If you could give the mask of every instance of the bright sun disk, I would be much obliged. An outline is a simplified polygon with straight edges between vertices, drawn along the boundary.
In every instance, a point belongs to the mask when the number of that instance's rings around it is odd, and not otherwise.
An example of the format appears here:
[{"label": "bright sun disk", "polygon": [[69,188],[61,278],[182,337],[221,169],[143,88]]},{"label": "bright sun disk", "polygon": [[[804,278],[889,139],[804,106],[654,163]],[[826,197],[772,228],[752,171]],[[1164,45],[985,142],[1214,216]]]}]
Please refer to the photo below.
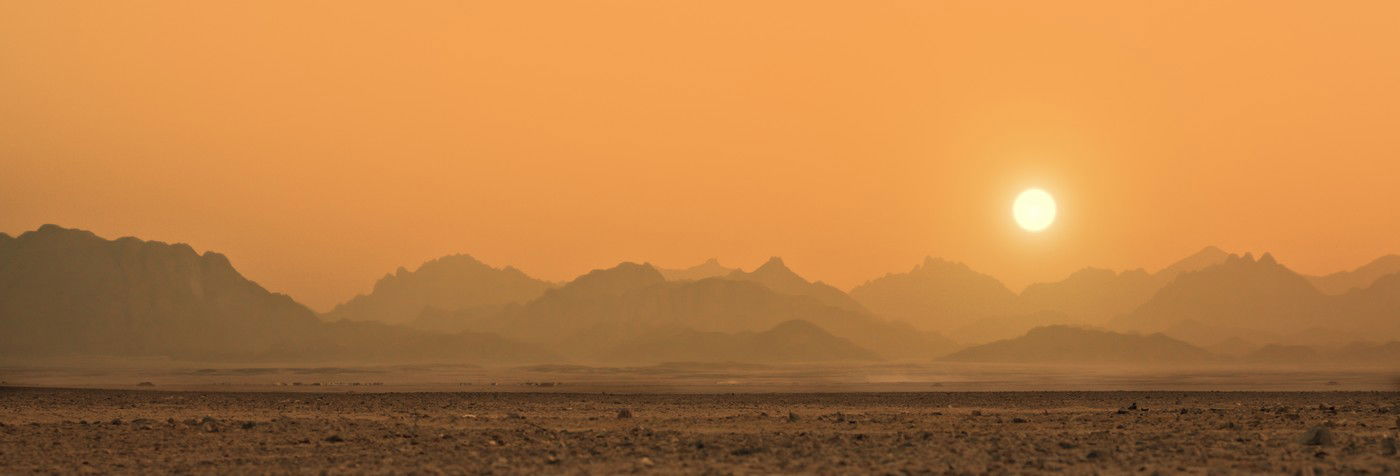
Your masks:
[{"label": "bright sun disk", "polygon": [[1018,195],[1013,204],[1013,211],[1014,219],[1021,228],[1031,232],[1039,232],[1049,227],[1055,220],[1057,209],[1054,198],[1047,192],[1038,188],[1032,188],[1024,191]]}]

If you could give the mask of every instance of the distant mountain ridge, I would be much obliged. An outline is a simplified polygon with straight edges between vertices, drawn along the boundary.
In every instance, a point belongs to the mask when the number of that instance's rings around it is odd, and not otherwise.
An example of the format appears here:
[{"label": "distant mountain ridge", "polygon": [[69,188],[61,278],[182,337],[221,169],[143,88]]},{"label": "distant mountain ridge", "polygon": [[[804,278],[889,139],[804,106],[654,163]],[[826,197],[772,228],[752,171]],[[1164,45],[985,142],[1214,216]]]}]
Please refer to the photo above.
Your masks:
[{"label": "distant mountain ridge", "polygon": [[1356,269],[1336,272],[1323,276],[1308,276],[1307,279],[1321,292],[1331,295],[1340,295],[1349,292],[1370,287],[1378,280],[1384,277],[1400,273],[1400,255],[1393,254],[1380,257]]},{"label": "distant mountain ridge", "polygon": [[493,332],[551,348],[585,359],[605,358],[615,347],[647,335],[683,331],[729,333],[761,332],[788,321],[802,320],[862,347],[874,350],[885,358],[932,357],[951,350],[952,343],[934,334],[918,331],[905,325],[880,319],[866,312],[845,309],[827,304],[811,296],[780,293],[759,282],[724,278],[710,278],[697,281],[668,282],[649,264],[625,263],[613,268],[593,271],[524,305],[510,308],[494,319],[476,320],[476,330]]},{"label": "distant mountain ridge", "polygon": [[735,270],[725,276],[727,279],[759,283],[778,293],[797,296],[807,296],[825,304],[852,311],[865,312],[866,308],[844,292],[820,281],[811,282],[789,269],[780,257],[773,257],[752,272]]},{"label": "distant mountain ridge", "polygon": [[405,328],[373,323],[324,323],[313,312],[284,295],[272,293],[239,274],[225,256],[210,251],[199,255],[189,246],[126,237],[111,241],[85,231],[46,225],[15,238],[0,238],[0,356],[19,358],[77,355],[160,357],[205,361],[256,360],[310,361],[376,359],[382,361],[528,361],[558,358],[551,352],[484,334],[436,335]]},{"label": "distant mountain ridge", "polygon": [[1208,362],[1218,359],[1207,351],[1161,334],[1143,335],[1124,334],[1109,331],[1065,326],[1048,326],[1031,329],[1023,336],[964,349],[940,360],[970,362],[1035,363],[1172,364]]},{"label": "distant mountain ridge", "polygon": [[1244,255],[1231,255],[1224,263],[1182,275],[1162,289],[1135,311],[1114,321],[1114,327],[1142,331],[1161,331],[1175,323],[1188,319],[1210,324],[1260,329],[1283,333],[1298,331],[1319,323],[1328,300],[1304,278],[1278,263],[1271,254],[1266,253],[1257,259],[1248,253]]},{"label": "distant mountain ridge", "polygon": [[46,225],[16,238],[0,241],[0,352],[34,355],[84,353],[119,355],[214,355],[231,356],[270,351],[295,344],[290,336],[302,334],[319,325],[313,313],[284,295],[271,293],[238,274],[225,256],[210,251],[199,255],[189,245],[140,240],[128,237],[109,241],[85,231]]},{"label": "distant mountain ridge", "polygon": [[973,323],[980,318],[1011,315],[1016,295],[996,278],[972,270],[966,264],[927,257],[922,263],[905,273],[892,273],[867,282],[852,289],[851,296],[875,313],[896,318],[926,329],[938,328],[949,329]]},{"label": "distant mountain ridge", "polygon": [[446,256],[426,262],[413,271],[400,267],[395,273],[386,275],[376,282],[371,293],[359,295],[337,306],[326,314],[326,318],[393,323],[398,324],[412,322],[426,309],[449,311],[478,308],[494,308],[537,298],[554,285],[534,278],[512,267],[494,268],[464,254]]},{"label": "distant mountain ridge", "polygon": [[[962,344],[1062,335],[1065,339],[1124,339],[1076,332],[1030,331],[1060,325],[1101,326],[1133,336],[1152,334],[1234,356],[1280,357],[1295,345],[1326,350],[1357,341],[1400,339],[1400,273],[1390,272],[1400,259],[1389,255],[1350,271],[1319,277],[1300,276],[1269,255],[1233,255],[1211,246],[1154,273],[1085,268],[1058,282],[1033,284],[1018,294],[964,264],[929,257],[907,273],[889,274],[856,287],[849,295],[819,281],[807,281],[775,256],[751,272],[726,268],[713,259],[685,270],[661,270],[647,263],[625,263],[587,273],[561,285],[534,279],[511,267],[494,268],[466,255],[447,256],[384,276],[370,293],[347,301],[322,319],[287,296],[270,292],[239,274],[225,256],[213,252],[197,253],[190,246],[129,238],[106,240],[89,232],[48,225],[16,236],[0,233],[0,356],[18,357],[76,355],[153,356],[195,360],[352,360],[484,362],[531,362],[563,359],[653,361],[664,355],[692,361],[926,359],[947,355]],[[1352,362],[1362,355],[1391,356],[1389,347],[1358,347],[1344,358],[1329,350],[1318,358]]]},{"label": "distant mountain ridge", "polygon": [[1060,281],[1032,284],[1019,294],[1013,292],[994,277],[974,271],[965,264],[929,257],[908,273],[889,274],[856,287],[851,292],[852,297],[876,313],[898,318],[927,329],[942,329],[953,337],[972,342],[1016,336],[1033,327],[1055,324],[1105,325],[1111,319],[1135,309],[1179,275],[1222,263],[1230,255],[1211,245],[1154,273],[1139,269],[1120,272],[1095,268],[1085,268]]},{"label": "distant mountain ridge", "polygon": [[702,263],[688,268],[680,269],[670,269],[658,268],[658,270],[668,281],[695,280],[717,277],[722,277],[739,270],[733,268],[729,268],[720,264],[717,258],[711,258]]}]

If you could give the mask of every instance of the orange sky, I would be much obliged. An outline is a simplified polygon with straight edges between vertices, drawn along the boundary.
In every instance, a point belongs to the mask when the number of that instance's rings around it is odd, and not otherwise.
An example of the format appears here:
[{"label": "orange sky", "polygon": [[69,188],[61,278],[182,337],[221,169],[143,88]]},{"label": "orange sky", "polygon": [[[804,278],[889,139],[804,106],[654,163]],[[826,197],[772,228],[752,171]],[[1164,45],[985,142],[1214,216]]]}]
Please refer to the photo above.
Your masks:
[{"label": "orange sky", "polygon": [[[1356,266],[1400,246],[1400,2],[1120,2],[822,2],[816,1],[364,2],[193,2],[173,1],[0,2],[0,231],[15,234],[50,222],[120,236],[179,241],[227,253],[245,275],[322,310],[363,290],[387,270],[456,251],[557,281],[626,259],[679,268],[713,256],[748,269],[777,254],[799,272],[845,288],[889,271],[906,271],[927,254],[961,260],[1014,286],[1061,277],[1082,266],[1157,268],[1211,243],[1237,251],[1272,251],[1293,268],[1313,274]],[[1040,236],[1020,232],[1011,221],[1010,203],[1019,189],[1045,187],[1060,200],[1060,222]]]}]

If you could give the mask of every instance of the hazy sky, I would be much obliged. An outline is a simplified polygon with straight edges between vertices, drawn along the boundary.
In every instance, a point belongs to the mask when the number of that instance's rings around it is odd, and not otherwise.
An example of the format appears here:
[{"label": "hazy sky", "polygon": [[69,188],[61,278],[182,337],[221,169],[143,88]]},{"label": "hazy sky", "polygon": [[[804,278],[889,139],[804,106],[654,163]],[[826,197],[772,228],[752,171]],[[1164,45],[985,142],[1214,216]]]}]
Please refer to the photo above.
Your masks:
[{"label": "hazy sky", "polygon": [[[1400,2],[1205,1],[1001,2],[639,1],[533,2],[169,1],[0,1],[0,231],[15,234],[47,223],[188,244],[226,253],[245,275],[321,310],[365,290],[383,273],[456,251],[557,281],[626,259],[679,268],[712,257],[748,269],[777,254],[799,272],[845,288],[889,271],[905,271],[927,254],[964,261],[1013,285],[1060,278],[1081,266],[1157,268],[1212,243],[1237,251],[1270,251],[1299,271],[1317,273],[1352,267],[1400,247]],[[1060,221],[1040,235],[1019,231],[1011,218],[1011,199],[1031,185],[1047,189],[1060,201]]]}]

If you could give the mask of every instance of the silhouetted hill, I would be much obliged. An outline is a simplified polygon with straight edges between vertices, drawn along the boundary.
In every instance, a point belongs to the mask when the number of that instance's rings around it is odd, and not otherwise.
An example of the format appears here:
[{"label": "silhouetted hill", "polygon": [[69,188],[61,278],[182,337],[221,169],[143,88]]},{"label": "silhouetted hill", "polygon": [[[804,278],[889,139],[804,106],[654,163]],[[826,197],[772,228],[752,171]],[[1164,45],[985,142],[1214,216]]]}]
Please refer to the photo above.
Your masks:
[{"label": "silhouetted hill", "polygon": [[1094,325],[1103,325],[1118,316],[1131,312],[1146,302],[1157,292],[1182,274],[1196,271],[1223,263],[1230,255],[1211,245],[1154,273],[1149,273],[1140,269],[1118,272],[1095,268],[1085,268],[1058,282],[1032,284],[1022,291],[1017,300],[1017,311],[1022,314],[1049,311],[1063,313],[1069,320],[1065,323],[1082,323]]},{"label": "silhouetted hill", "polygon": [[862,312],[867,310],[844,292],[820,281],[810,282],[787,267],[781,258],[773,257],[752,272],[747,273],[736,269],[725,277],[732,280],[750,281],[759,283],[778,293],[796,296],[807,296],[825,304],[848,310]]},{"label": "silhouetted hill", "polygon": [[1114,321],[1117,328],[1141,331],[1161,331],[1187,319],[1213,326],[1255,329],[1277,334],[1295,332],[1321,323],[1320,319],[1328,300],[1304,278],[1275,261],[1267,252],[1257,260],[1251,255],[1231,255],[1224,263],[1197,271],[1183,274],[1166,286],[1134,312]]},{"label": "silhouetted hill", "polygon": [[370,294],[357,296],[326,314],[326,318],[393,323],[407,323],[413,321],[427,308],[451,311],[464,309],[497,307],[512,303],[523,302],[539,297],[551,284],[531,277],[512,267],[493,268],[467,255],[452,255],[426,262],[413,272],[400,267],[394,274],[386,275],[377,282]]},{"label": "silhouetted hill", "polygon": [[1178,275],[1223,262],[1228,255],[1216,247],[1207,247],[1151,275],[1142,269],[1119,272],[1095,268],[1085,268],[1060,281],[1031,284],[1017,296],[993,277],[973,271],[964,264],[929,258],[908,273],[890,274],[857,287],[851,291],[851,296],[876,313],[914,323],[924,328],[941,330],[950,337],[965,343],[980,343],[1022,335],[1031,328],[1057,324],[1106,325],[1114,318],[1135,310]]},{"label": "silhouetted hill", "polygon": [[1386,255],[1375,260],[1354,270],[1337,272],[1324,276],[1308,276],[1307,279],[1321,292],[1331,295],[1339,295],[1356,290],[1370,287],[1379,279],[1386,276],[1400,273],[1400,255]]},{"label": "silhouetted hill", "polygon": [[993,277],[973,271],[965,264],[941,260],[930,257],[907,273],[889,274],[858,286],[851,291],[851,297],[876,314],[908,322],[921,328],[946,330],[963,327],[985,317],[1001,317],[1012,313],[1016,295]]},{"label": "silhouetted hill", "polygon": [[978,319],[969,324],[951,330],[946,333],[947,337],[957,342],[968,345],[976,345],[1021,336],[1031,329],[1044,326],[1057,325],[1084,324],[1081,319],[1072,318],[1063,313],[1056,311],[1039,311],[1022,314],[1016,314],[998,317],[986,317]]},{"label": "silhouetted hill", "polygon": [[683,269],[657,269],[668,281],[697,280],[715,277],[722,277],[739,270],[732,268],[728,268],[721,265],[716,258],[712,258],[698,265]]},{"label": "silhouetted hill", "polygon": [[1166,267],[1152,274],[1153,278],[1158,282],[1160,286],[1164,286],[1183,274],[1197,271],[1224,263],[1232,254],[1222,250],[1215,246],[1207,246],[1201,250]]},{"label": "silhouetted hill", "polygon": [[969,348],[946,356],[941,360],[971,362],[1004,362],[1037,363],[1062,362],[1115,364],[1122,363],[1193,363],[1215,360],[1214,356],[1202,349],[1160,334],[1136,335],[1063,326],[1050,326],[1033,329],[1024,336]]},{"label": "silhouetted hill", "polygon": [[[764,331],[786,321],[801,319],[889,358],[932,357],[951,350],[951,343],[937,335],[918,331],[905,325],[881,320],[865,312],[848,310],[829,305],[809,296],[782,294],[756,282],[716,278],[695,281],[667,282],[649,265],[623,264],[616,268],[595,271],[522,306],[509,308],[498,318],[480,321],[478,330],[495,332],[524,341],[536,343],[581,358],[603,358],[614,347],[657,332],[672,332],[685,329],[701,332],[739,333]],[[626,282],[628,286],[597,286],[588,282],[599,281]]]},{"label": "silhouetted hill", "polygon": [[1335,298],[1336,304],[1332,311],[1328,323],[1331,327],[1353,333],[1363,333],[1374,338],[1384,338],[1389,339],[1400,338],[1400,274],[1392,274],[1377,279],[1365,289],[1356,289]]},{"label": "silhouetted hill", "polygon": [[254,354],[287,344],[319,326],[313,313],[286,296],[272,293],[238,275],[225,256],[210,252],[198,254],[190,246],[126,238],[108,241],[90,232],[48,225],[0,243],[0,353],[24,355],[89,353],[116,355],[237,356]]},{"label": "silhouetted hill", "polygon": [[399,327],[371,323],[329,324],[321,322],[313,312],[284,295],[271,293],[240,275],[223,255],[211,252],[197,254],[190,246],[127,238],[107,240],[88,232],[47,225],[14,239],[0,239],[0,354],[20,358],[71,355],[160,356],[191,360],[249,360],[288,359],[301,360],[364,359],[497,360],[549,358],[551,354],[488,335],[440,336]]},{"label": "silhouetted hill", "polygon": [[[1193,319],[1185,319],[1172,323],[1159,331],[1166,335],[1205,348],[1214,348],[1234,342],[1242,342],[1255,343],[1252,347],[1257,349],[1262,343],[1278,343],[1284,340],[1285,334],[1274,330],[1265,330],[1253,327],[1244,327],[1230,322],[1218,323],[1208,323]],[[1246,351],[1236,351],[1221,355],[1241,355]]]},{"label": "silhouetted hill", "polygon": [[579,296],[586,298],[602,298],[622,295],[667,282],[663,275],[648,263],[639,264],[624,262],[613,268],[594,270],[573,280],[562,287],[548,294],[553,295]]},{"label": "silhouetted hill", "polygon": [[834,336],[808,321],[794,320],[781,323],[766,331],[733,333],[696,331],[688,329],[656,332],[621,344],[605,354],[604,360],[644,363],[669,362],[752,362],[757,363],[780,362],[848,361],[877,360],[877,355],[842,338]]},{"label": "silhouetted hill", "polygon": [[1095,268],[1086,268],[1072,274],[1062,281],[1051,283],[1037,283],[1029,286],[1020,294],[1018,306],[1024,312],[1049,311],[1059,312],[1078,322],[1101,324],[1116,316],[1130,312],[1148,300],[1159,288],[1158,280],[1141,269],[1121,272]]}]

